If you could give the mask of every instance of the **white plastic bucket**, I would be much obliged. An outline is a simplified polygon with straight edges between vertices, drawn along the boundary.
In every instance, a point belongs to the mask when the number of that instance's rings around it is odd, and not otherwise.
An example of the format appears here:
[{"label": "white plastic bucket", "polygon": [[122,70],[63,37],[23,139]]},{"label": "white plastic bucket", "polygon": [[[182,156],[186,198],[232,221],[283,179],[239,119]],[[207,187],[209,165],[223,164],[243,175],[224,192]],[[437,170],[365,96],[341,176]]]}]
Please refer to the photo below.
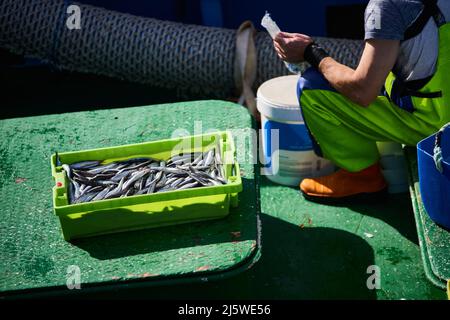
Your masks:
[{"label": "white plastic bucket", "polygon": [[301,113],[297,95],[297,89],[298,75],[290,75],[271,79],[263,83],[259,88],[257,94],[257,107],[261,115],[262,137],[262,148],[265,166],[265,174],[267,178],[276,183],[292,186],[298,186],[302,179],[330,174],[334,171],[334,165],[329,161],[315,155],[310,138]]},{"label": "white plastic bucket", "polygon": [[401,144],[394,142],[377,142],[377,147],[379,151],[380,157],[380,163],[382,168],[382,172],[386,181],[388,185],[388,192],[392,194],[397,193],[407,192],[409,188],[406,165]]}]

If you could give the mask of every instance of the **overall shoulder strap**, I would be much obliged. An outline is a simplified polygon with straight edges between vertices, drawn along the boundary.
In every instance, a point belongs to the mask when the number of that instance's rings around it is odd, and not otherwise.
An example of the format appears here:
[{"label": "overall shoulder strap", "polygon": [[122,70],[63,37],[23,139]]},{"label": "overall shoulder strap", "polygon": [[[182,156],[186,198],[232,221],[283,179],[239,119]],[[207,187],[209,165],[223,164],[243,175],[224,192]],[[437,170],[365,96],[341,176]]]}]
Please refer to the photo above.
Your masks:
[{"label": "overall shoulder strap", "polygon": [[[388,98],[393,100],[399,106],[403,103],[398,101],[405,98],[410,102],[405,104],[408,105],[414,110],[411,100],[411,96],[423,98],[437,98],[442,97],[442,91],[430,92],[425,93],[418,91],[422,88],[429,82],[432,77],[405,82],[398,78],[391,72],[390,76],[387,78],[385,86],[385,94]],[[410,39],[420,34],[428,22],[430,18],[433,18],[438,28],[447,23],[446,22],[445,18],[437,4],[437,0],[421,0],[423,7],[421,11],[414,21],[410,25],[405,32],[403,41]]]},{"label": "overall shoulder strap", "polygon": [[437,4],[437,0],[421,0],[424,6],[421,12],[416,18],[409,26],[405,32],[404,36],[404,40],[410,39],[418,35],[423,29],[428,22],[432,16],[438,28],[446,23],[445,17],[440,10]]}]

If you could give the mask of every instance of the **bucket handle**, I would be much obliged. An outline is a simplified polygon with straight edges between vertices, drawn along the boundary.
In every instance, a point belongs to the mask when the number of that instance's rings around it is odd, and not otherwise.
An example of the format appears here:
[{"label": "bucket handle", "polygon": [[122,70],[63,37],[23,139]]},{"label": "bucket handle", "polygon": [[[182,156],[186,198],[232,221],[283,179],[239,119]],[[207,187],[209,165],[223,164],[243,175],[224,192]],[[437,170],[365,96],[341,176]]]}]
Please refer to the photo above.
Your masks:
[{"label": "bucket handle", "polygon": [[442,160],[443,160],[441,144],[442,136],[443,132],[448,128],[450,128],[450,122],[445,125],[436,133],[434,150],[433,151],[433,157],[437,171],[438,170],[442,175],[443,171]]}]

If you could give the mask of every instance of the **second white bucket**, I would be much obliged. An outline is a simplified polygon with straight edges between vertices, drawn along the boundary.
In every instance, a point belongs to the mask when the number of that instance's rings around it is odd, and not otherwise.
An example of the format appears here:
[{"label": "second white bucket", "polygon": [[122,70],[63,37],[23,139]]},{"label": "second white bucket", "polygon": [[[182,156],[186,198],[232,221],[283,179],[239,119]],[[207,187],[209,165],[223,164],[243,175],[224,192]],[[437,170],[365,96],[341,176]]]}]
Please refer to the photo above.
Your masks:
[{"label": "second white bucket", "polygon": [[402,145],[398,143],[394,142],[377,142],[377,146],[379,151],[380,157],[380,161],[382,169],[382,172],[388,184],[388,193],[400,193],[409,191],[409,186],[406,162],[403,153]]},{"label": "second white bucket", "polygon": [[265,174],[267,178],[276,183],[292,186],[298,186],[302,179],[330,174],[334,171],[335,167],[330,161],[315,155],[310,138],[301,113],[297,95],[297,89],[298,75],[290,75],[271,79],[263,83],[259,88],[257,94],[257,108],[261,114],[262,140],[261,148],[263,153],[265,164]]}]

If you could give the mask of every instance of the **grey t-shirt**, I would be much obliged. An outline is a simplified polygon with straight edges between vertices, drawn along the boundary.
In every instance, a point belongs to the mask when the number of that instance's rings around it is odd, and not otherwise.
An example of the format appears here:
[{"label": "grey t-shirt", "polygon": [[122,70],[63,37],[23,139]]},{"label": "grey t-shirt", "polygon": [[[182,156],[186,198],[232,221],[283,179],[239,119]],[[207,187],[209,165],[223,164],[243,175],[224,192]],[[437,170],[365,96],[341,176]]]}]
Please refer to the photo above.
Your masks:
[{"label": "grey t-shirt", "polygon": [[[405,31],[421,12],[423,5],[420,0],[370,0],[365,12],[365,40],[372,39],[403,40]],[[434,74],[438,52],[438,29],[433,19],[430,19],[421,33],[415,37],[401,42],[400,52],[393,72],[401,79],[405,81],[414,80],[425,78]],[[450,22],[450,0],[439,0],[438,5],[447,22]]]}]

